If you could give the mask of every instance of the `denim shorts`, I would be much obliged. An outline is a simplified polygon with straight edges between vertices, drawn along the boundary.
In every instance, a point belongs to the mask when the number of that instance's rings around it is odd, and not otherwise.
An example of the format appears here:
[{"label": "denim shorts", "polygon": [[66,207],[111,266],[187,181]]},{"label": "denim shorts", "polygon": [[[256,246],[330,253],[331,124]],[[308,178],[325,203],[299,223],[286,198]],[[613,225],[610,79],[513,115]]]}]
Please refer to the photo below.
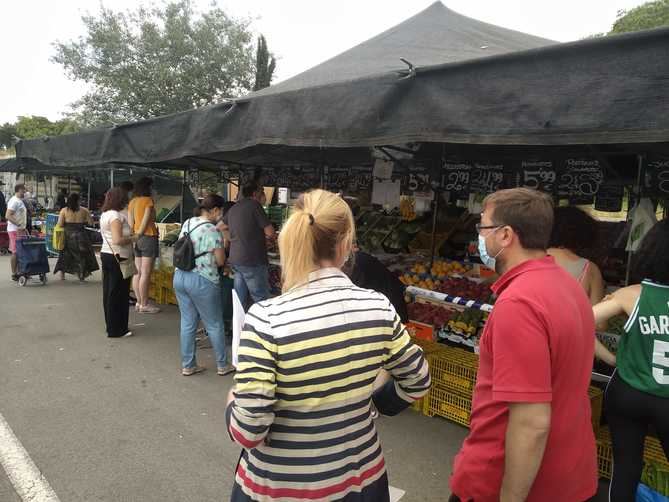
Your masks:
[{"label": "denim shorts", "polygon": [[134,249],[135,257],[157,258],[159,255],[159,242],[157,236],[149,236],[143,235],[139,237]]}]

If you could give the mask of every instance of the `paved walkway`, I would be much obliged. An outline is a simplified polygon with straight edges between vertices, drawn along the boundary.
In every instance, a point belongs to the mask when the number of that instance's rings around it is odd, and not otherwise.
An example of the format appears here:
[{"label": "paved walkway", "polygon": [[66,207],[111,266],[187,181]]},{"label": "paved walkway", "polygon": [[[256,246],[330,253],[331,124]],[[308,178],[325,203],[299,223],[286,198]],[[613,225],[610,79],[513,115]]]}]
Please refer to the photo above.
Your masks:
[{"label": "paved walkway", "polygon": [[[211,370],[187,379],[179,374],[178,311],[174,306],[155,316],[130,316],[136,337],[112,341],[105,337],[101,309],[101,288],[99,272],[85,285],[73,279],[62,283],[52,276],[48,286],[31,285],[21,288],[9,281],[9,258],[0,258],[0,412],[62,502],[71,501],[181,501],[228,500],[239,449],[228,440],[224,425],[223,405],[232,378],[216,376],[211,350],[201,351],[199,361]],[[466,429],[440,419],[429,419],[409,410],[397,417],[381,419],[378,425],[388,464],[391,484],[407,492],[401,502],[445,500],[452,459],[465,436]],[[17,497],[0,468],[0,500],[13,502]]]}]

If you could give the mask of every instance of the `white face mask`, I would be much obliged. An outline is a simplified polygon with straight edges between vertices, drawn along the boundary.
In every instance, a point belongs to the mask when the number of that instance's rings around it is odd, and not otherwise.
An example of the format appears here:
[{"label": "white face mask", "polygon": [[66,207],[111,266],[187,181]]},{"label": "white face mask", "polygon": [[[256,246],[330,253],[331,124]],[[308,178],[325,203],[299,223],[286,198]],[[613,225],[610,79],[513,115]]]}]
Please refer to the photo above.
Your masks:
[{"label": "white face mask", "polygon": [[497,227],[484,238],[480,233],[478,239],[478,246],[479,254],[480,258],[484,265],[493,270],[495,270],[496,260],[503,251],[505,249],[503,248],[493,257],[490,256],[487,250],[486,241],[487,237],[493,234],[502,227]]}]

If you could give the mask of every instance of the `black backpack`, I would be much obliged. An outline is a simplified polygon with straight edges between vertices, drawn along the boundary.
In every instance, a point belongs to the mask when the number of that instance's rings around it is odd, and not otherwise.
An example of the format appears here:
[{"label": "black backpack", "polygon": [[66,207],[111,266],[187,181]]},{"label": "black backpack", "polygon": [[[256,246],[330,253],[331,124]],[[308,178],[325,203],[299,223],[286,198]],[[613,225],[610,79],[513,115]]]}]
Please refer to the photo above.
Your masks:
[{"label": "black backpack", "polygon": [[204,222],[197,225],[192,229],[190,227],[191,220],[188,220],[188,230],[178,239],[174,245],[173,262],[174,267],[186,271],[192,271],[196,266],[196,259],[208,253],[208,251],[199,254],[195,254],[194,244],[190,238],[190,233],[199,227],[207,224],[212,225],[208,222]]}]

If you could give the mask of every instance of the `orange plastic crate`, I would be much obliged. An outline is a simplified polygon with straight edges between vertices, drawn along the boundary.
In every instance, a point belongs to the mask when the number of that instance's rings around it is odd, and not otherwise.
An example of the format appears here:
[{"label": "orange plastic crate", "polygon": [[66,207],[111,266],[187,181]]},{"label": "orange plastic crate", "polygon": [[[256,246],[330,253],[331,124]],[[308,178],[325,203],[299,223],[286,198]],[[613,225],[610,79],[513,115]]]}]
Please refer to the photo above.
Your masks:
[{"label": "orange plastic crate", "polygon": [[449,391],[458,393],[471,398],[475,386],[478,367],[478,360],[476,356],[463,350],[449,347],[446,347],[446,350],[432,354],[429,359],[430,369],[433,385],[438,385]]},{"label": "orange plastic crate", "polygon": [[460,395],[449,391],[438,385],[433,384],[426,398],[427,402],[424,409],[424,414],[428,416],[440,416],[469,428],[471,414],[471,398]]}]

